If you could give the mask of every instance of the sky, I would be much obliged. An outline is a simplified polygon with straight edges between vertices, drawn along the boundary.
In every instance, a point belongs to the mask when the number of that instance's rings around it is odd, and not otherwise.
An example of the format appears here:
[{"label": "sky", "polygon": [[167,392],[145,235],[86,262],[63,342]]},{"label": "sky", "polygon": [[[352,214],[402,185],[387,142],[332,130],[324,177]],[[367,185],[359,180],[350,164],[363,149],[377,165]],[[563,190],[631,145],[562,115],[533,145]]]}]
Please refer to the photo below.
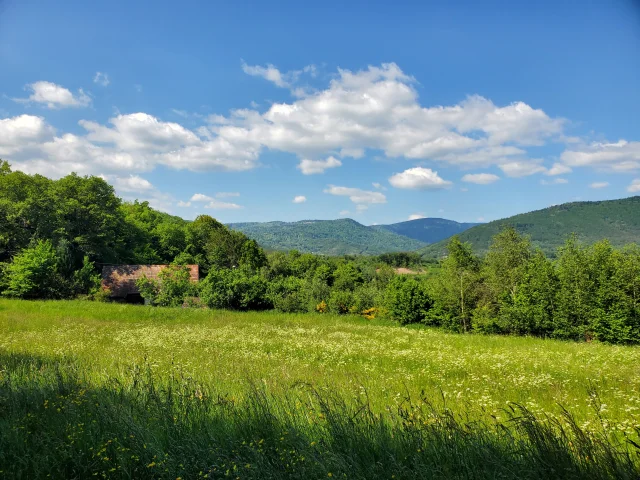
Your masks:
[{"label": "sky", "polygon": [[190,220],[203,213],[225,222],[351,218],[368,225],[392,223],[424,216],[472,222],[493,220],[570,201],[614,199],[640,194],[640,2],[633,0],[557,1],[341,2],[88,1],[0,0],[0,156],[16,170],[57,178],[72,173],[103,176],[125,200],[144,199],[157,208]]}]

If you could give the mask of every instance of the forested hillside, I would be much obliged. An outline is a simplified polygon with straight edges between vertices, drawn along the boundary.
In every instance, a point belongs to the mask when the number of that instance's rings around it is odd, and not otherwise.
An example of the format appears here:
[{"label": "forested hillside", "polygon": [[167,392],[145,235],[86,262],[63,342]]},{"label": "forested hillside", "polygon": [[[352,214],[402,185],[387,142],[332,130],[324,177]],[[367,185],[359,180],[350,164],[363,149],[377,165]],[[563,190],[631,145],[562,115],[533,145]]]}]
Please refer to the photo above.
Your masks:
[{"label": "forested hillside", "polygon": [[204,215],[191,222],[154,210],[145,202],[126,203],[115,195],[113,187],[97,176],[81,177],[73,173],[58,180],[52,180],[40,175],[28,175],[19,171],[12,171],[8,163],[2,162],[0,166],[0,291],[7,295],[29,298],[39,297],[54,298],[66,297],[95,290],[97,280],[96,273],[102,264],[198,264],[205,275],[210,268],[228,268],[236,266],[246,266],[253,269],[259,268],[266,263],[266,257],[256,242],[239,232],[232,231],[211,217]]},{"label": "forested hillside", "polygon": [[420,219],[412,220],[386,225],[378,225],[371,227],[375,229],[388,231],[430,244],[444,240],[451,237],[479,224],[477,223],[461,223],[450,220],[439,218],[422,218]]},{"label": "forested hillside", "polygon": [[[460,240],[471,244],[475,252],[482,254],[488,250],[492,237],[508,226],[512,226],[521,234],[528,235],[531,239],[533,246],[541,249],[548,255],[555,255],[557,248],[563,245],[568,235],[575,233],[578,240],[590,245],[605,238],[616,248],[630,243],[640,242],[640,195],[624,199],[604,201],[567,203],[475,226],[459,234]],[[439,257],[445,254],[447,241],[443,241],[426,247],[420,251],[426,257]]]},{"label": "forested hillside", "polygon": [[359,254],[374,255],[390,252],[407,251],[416,250],[424,246],[424,242],[406,237],[383,229],[377,229],[363,225],[351,219],[339,219],[337,220],[309,220],[294,222],[236,223],[228,225],[232,229],[241,231],[265,248],[285,251],[293,249],[303,252],[327,255],[355,255]]}]

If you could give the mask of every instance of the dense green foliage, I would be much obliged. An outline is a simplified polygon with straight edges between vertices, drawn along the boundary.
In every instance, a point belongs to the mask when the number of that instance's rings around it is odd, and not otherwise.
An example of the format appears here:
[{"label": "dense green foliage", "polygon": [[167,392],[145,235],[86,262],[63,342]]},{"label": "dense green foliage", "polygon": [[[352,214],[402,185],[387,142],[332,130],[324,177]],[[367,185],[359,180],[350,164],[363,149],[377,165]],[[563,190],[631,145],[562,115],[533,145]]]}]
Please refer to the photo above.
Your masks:
[{"label": "dense green foliage", "polygon": [[13,478],[226,478],[285,478],[551,478],[638,478],[638,450],[639,404],[638,348],[511,337],[455,335],[425,328],[400,328],[392,323],[347,317],[146,307],[73,301],[24,301],[0,299],[0,477]]},{"label": "dense green foliage", "polygon": [[371,227],[378,230],[384,230],[399,234],[429,244],[436,243],[449,238],[479,224],[477,223],[461,223],[450,220],[438,218],[422,218],[386,225],[378,225]]},{"label": "dense green foliage", "polygon": [[171,265],[160,272],[157,280],[148,279],[145,275],[137,281],[137,285],[143,298],[153,305],[174,307],[182,305],[188,298],[197,296],[198,292],[197,285],[190,281],[190,271],[186,266],[176,265]]},{"label": "dense green foliage", "polygon": [[[198,264],[204,276],[210,268],[244,267],[255,270],[266,265],[266,256],[257,243],[239,232],[232,231],[211,217],[203,215],[192,222],[154,210],[147,202],[124,203],[115,195],[113,187],[98,177],[82,177],[72,174],[58,180],[11,170],[6,162],[2,162],[0,170],[0,291],[5,295],[27,298],[60,298],[95,293],[98,285],[95,276],[102,264]],[[177,304],[177,299],[170,300],[162,296],[154,301],[162,305]],[[184,290],[185,295],[194,294]]]},{"label": "dense green foliage", "polygon": [[640,247],[633,245],[621,250],[614,250],[606,239],[591,246],[580,245],[575,236],[570,236],[559,250],[555,261],[546,258],[540,250],[534,251],[528,238],[521,236],[510,227],[495,236],[488,253],[483,259],[474,256],[470,244],[462,242],[455,236],[448,244],[448,255],[442,263],[442,271],[433,281],[432,296],[434,300],[433,310],[430,314],[430,323],[456,331],[478,331],[488,333],[523,334],[587,340],[595,339],[617,343],[640,343]]},{"label": "dense green foliage", "polygon": [[[149,304],[163,306],[204,306],[216,309],[251,310],[276,310],[289,313],[311,312],[361,315],[368,319],[385,316],[402,324],[420,323],[452,331],[528,335],[589,341],[593,339],[614,343],[640,343],[640,246],[616,249],[606,240],[586,247],[576,235],[569,237],[551,260],[515,228],[505,228],[494,236],[485,257],[476,256],[471,245],[455,235],[447,244],[447,255],[437,267],[423,263],[416,253],[391,252],[375,256],[325,257],[297,251],[265,253],[256,241],[204,214],[191,222],[155,211],[146,203],[122,203],[114,194],[112,187],[99,178],[70,175],[56,181],[12,171],[5,164],[0,174],[0,190],[13,200],[0,203],[6,214],[0,235],[3,242],[0,288],[2,295],[23,298],[68,298],[82,294],[100,298],[96,263],[169,263],[157,280],[142,278],[137,282],[141,294]],[[199,264],[202,280],[199,284],[191,283],[185,264]],[[411,267],[412,278],[398,278],[393,267]],[[328,222],[301,222],[309,228],[323,230]],[[358,231],[364,227],[348,219],[344,224]]]},{"label": "dense green foliage", "polygon": [[[470,243],[476,253],[483,254],[487,252],[493,237],[507,227],[513,227],[520,233],[530,237],[534,246],[541,249],[546,255],[555,255],[558,248],[563,245],[568,235],[575,233],[581,242],[591,244],[606,238],[616,248],[632,243],[637,243],[640,236],[640,195],[624,199],[604,201],[567,203],[482,224],[469,229],[459,234],[461,241]],[[425,257],[441,257],[446,254],[446,241],[442,241],[426,247],[420,250]]]},{"label": "dense green foliage", "polygon": [[414,278],[398,276],[389,283],[387,290],[387,303],[390,316],[396,320],[401,324],[419,323],[424,322],[433,303],[428,291],[424,282],[418,282]]},{"label": "dense green foliage", "polygon": [[351,219],[341,219],[337,220],[308,220],[296,222],[234,223],[229,225],[232,229],[241,231],[256,241],[265,248],[276,250],[297,250],[301,252],[328,255],[374,255],[391,252],[416,250],[424,246],[424,242],[396,234],[391,231],[365,226]]}]

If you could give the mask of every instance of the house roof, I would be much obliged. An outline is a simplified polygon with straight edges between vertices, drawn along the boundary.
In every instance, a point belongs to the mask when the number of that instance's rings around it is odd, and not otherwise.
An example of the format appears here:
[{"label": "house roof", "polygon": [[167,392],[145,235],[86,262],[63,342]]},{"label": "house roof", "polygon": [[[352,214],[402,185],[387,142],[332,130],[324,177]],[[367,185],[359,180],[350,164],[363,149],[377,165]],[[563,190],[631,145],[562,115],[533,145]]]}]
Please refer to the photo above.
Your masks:
[{"label": "house roof", "polygon": [[[102,268],[102,287],[110,289],[112,297],[125,297],[130,294],[136,294],[140,293],[135,281],[144,276],[151,280],[156,280],[162,270],[171,265],[109,265]],[[196,283],[199,279],[199,265],[187,265],[190,272],[190,280]]]}]

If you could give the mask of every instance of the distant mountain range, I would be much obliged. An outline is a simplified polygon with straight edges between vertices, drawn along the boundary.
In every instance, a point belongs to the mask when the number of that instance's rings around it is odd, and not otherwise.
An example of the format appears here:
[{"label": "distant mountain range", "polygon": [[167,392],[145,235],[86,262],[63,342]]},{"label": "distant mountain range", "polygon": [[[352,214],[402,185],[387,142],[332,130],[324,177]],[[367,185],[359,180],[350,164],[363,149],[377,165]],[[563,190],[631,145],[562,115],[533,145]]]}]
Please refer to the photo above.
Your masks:
[{"label": "distant mountain range", "polygon": [[421,219],[411,220],[388,225],[378,225],[371,227],[378,230],[384,230],[388,231],[430,244],[438,242],[480,224],[478,223],[460,223],[450,220],[438,218],[423,218]]},{"label": "distant mountain range", "polygon": [[294,249],[304,252],[328,255],[362,254],[367,255],[375,255],[388,252],[407,251],[414,251],[426,246],[428,243],[440,241],[464,230],[476,224],[461,224],[450,220],[426,218],[389,225],[365,226],[351,219],[325,220],[309,220],[294,222],[273,222],[235,223],[229,224],[230,228],[241,231],[267,249],[280,250],[289,250]]},{"label": "distant mountain range", "polygon": [[233,223],[230,227],[243,232],[266,248],[274,250],[292,250],[328,255],[362,254],[375,255],[387,252],[408,251],[418,251],[425,257],[442,257],[446,252],[447,239],[457,233],[463,241],[470,242],[476,252],[481,254],[486,252],[493,236],[508,225],[514,226],[519,232],[530,237],[534,246],[541,248],[547,255],[553,255],[571,233],[576,233],[581,241],[590,244],[607,237],[614,246],[621,246],[631,243],[640,243],[640,195],[624,199],[604,201],[567,203],[482,224],[463,223],[437,218],[426,218],[385,225],[365,226],[351,219],[327,220],[310,220],[295,222]]},{"label": "distant mountain range", "polygon": [[[582,242],[590,244],[606,238],[615,246],[622,246],[627,244],[640,242],[640,195],[631,198],[605,201],[567,203],[479,225],[460,233],[460,240],[471,243],[475,251],[481,254],[487,251],[493,236],[506,226],[514,226],[517,231],[530,237],[534,246],[541,248],[546,254],[553,255],[571,233],[575,233]],[[426,257],[439,257],[446,253],[446,240],[424,247],[421,251]]]}]

